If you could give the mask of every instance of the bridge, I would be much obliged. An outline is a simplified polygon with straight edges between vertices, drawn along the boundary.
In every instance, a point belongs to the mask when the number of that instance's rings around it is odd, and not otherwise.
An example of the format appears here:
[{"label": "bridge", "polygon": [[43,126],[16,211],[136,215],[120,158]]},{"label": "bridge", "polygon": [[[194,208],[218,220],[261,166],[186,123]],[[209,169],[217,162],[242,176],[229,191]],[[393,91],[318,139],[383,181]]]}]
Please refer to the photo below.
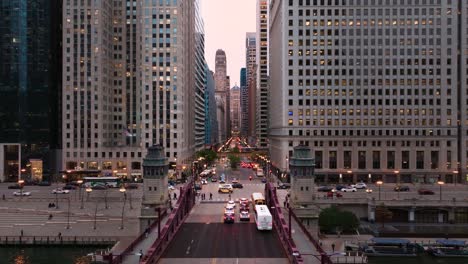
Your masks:
[{"label": "bridge", "polygon": [[[193,188],[193,180],[180,190],[179,199],[173,210],[160,223],[156,222],[150,227],[149,236],[141,234],[124,249],[120,253],[115,252],[105,258],[111,263],[139,263],[143,264],[164,263],[193,263],[194,259],[201,261],[220,259],[236,259],[242,263],[242,259],[255,260],[255,263],[272,263],[276,264],[289,263],[332,263],[330,258],[303,225],[291,209],[283,207],[278,198],[275,187],[270,183],[259,185],[246,186],[245,188],[258,188],[264,186],[265,197],[272,214],[274,231],[270,232],[261,232],[256,230],[256,225],[252,220],[244,223],[237,222],[233,225],[224,224],[221,219],[221,215],[226,200],[202,200],[197,198]],[[138,253],[140,249],[144,252],[142,256]]]}]

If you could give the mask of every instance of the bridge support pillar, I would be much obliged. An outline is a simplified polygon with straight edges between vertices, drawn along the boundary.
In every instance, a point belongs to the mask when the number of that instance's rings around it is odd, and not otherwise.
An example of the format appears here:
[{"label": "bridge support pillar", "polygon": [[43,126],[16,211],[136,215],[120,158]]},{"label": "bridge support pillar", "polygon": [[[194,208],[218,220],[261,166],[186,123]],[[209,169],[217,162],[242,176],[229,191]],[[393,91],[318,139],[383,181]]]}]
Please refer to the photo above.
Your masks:
[{"label": "bridge support pillar", "polygon": [[448,212],[448,222],[452,224],[455,223],[455,207],[452,207]]},{"label": "bridge support pillar", "polygon": [[438,215],[438,223],[443,223],[444,221],[444,214],[441,212],[439,212]]},{"label": "bridge support pillar", "polygon": [[413,222],[415,221],[415,207],[411,207],[408,213],[408,222],[412,223]]},{"label": "bridge support pillar", "polygon": [[372,223],[375,222],[375,206],[371,205],[369,205],[368,208],[368,221]]}]

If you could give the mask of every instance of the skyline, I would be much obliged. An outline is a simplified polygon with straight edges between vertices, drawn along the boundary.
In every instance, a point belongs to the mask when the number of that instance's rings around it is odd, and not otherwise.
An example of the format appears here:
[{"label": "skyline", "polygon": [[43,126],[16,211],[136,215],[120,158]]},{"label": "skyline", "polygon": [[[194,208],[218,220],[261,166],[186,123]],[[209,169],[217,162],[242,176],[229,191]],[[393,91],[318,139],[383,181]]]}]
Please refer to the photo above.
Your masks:
[{"label": "skyline", "polygon": [[[240,69],[245,66],[245,36],[246,32],[256,32],[256,1],[248,0],[228,1],[230,0],[201,0],[200,4],[202,17],[204,21],[205,37],[205,57],[210,70],[214,71],[216,50],[222,49],[226,52],[227,62],[227,75],[229,75],[231,80],[230,88],[237,84],[240,85]],[[243,13],[239,20],[236,20],[236,14],[240,14]],[[219,12],[219,10],[230,10],[230,12]],[[216,37],[220,35],[224,37]]]}]

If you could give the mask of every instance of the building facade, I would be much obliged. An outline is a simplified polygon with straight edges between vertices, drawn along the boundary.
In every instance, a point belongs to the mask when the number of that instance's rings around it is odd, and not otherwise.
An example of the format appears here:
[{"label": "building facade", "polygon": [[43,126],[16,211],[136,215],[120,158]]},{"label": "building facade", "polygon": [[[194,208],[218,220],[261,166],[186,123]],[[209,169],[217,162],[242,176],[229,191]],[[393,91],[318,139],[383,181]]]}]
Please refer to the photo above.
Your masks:
[{"label": "building facade", "polygon": [[202,84],[198,82],[203,76],[196,60],[201,58],[202,40],[197,0],[167,1],[147,1],[140,3],[135,0],[118,1],[102,0],[104,1],[70,2],[63,7],[63,101],[62,106],[64,110],[62,139],[64,147],[62,165],[64,169],[98,169],[107,174],[122,176],[141,176],[141,161],[148,148],[155,144],[163,146],[169,162],[186,163],[195,151],[204,132],[197,131],[200,120],[200,101],[204,100]]},{"label": "building facade", "polygon": [[240,124],[240,133],[241,137],[247,137],[248,125],[248,90],[247,83],[246,68],[241,68],[240,73],[240,109],[241,107],[240,114]]},{"label": "building facade", "polygon": [[268,60],[269,46],[268,42],[269,12],[269,8],[270,0],[257,0],[257,12],[256,51],[257,70],[256,83],[256,139],[258,147],[268,147],[269,119],[269,67]]},{"label": "building facade", "polygon": [[205,146],[215,146],[218,142],[218,126],[217,117],[216,112],[217,114],[217,108],[215,96],[215,89],[214,76],[213,72],[209,70],[208,65],[205,65],[207,71],[206,76],[205,104]]},{"label": "building facade", "polygon": [[287,162],[295,146],[302,144],[311,146],[315,160],[315,181],[320,182],[356,181],[413,182],[432,183],[440,179],[448,183],[466,182],[467,176],[467,113],[467,31],[467,4],[462,1],[418,1],[414,0],[398,1],[383,0],[375,1],[345,0],[335,1],[273,1],[271,5],[269,38],[270,48],[275,53],[270,53],[270,65],[271,105],[276,106],[270,109],[270,149],[272,162],[278,171],[287,171]]},{"label": "building facade", "polygon": [[204,37],[205,37],[203,21],[200,15],[199,7],[197,2],[196,2],[195,8],[198,10],[195,10],[195,71],[195,143],[194,150],[198,151],[204,148],[205,144],[205,122],[207,113],[205,112],[206,78],[207,68],[206,70],[205,49],[205,42]]},{"label": "building facade", "polygon": [[217,114],[219,142],[221,143],[226,141],[228,132],[227,134],[228,125],[230,117],[229,106],[228,108],[229,103],[228,98],[229,89],[226,89],[227,77],[227,68],[226,55],[224,51],[220,49],[216,50],[215,65],[215,74],[214,74],[216,93],[216,99],[218,106]]},{"label": "building facade", "polygon": [[[7,143],[5,147],[10,144],[13,149],[18,148],[13,152],[20,152],[21,158],[9,158],[0,160],[0,181],[16,181],[20,178],[29,179],[34,174],[39,177],[35,180],[42,180],[43,176],[47,177],[59,171],[55,161],[60,148],[59,108],[60,96],[60,34],[60,22],[57,18],[61,13],[61,1],[31,0],[20,0],[18,1],[1,1],[0,7],[0,143]],[[40,160],[39,166],[31,166],[31,160]],[[12,152],[5,149],[5,153]]]},{"label": "building facade", "polygon": [[236,131],[236,132],[240,131],[241,119],[241,108],[240,91],[241,91],[239,86],[234,86],[234,87],[230,89],[230,105],[231,117],[230,115],[231,125],[232,131]]},{"label": "building facade", "polygon": [[247,111],[246,113],[248,121],[247,122],[247,139],[250,144],[256,144],[256,117],[257,113],[256,110],[257,100],[256,73],[257,57],[256,32],[246,32],[246,70],[247,100]]}]

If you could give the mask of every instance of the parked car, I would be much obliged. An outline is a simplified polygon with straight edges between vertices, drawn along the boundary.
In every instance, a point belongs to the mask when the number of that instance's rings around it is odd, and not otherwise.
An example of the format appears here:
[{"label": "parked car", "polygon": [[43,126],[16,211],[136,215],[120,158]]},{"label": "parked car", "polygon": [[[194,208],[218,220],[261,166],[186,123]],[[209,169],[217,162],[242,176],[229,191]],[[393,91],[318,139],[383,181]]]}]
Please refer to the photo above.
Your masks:
[{"label": "parked car", "polygon": [[355,192],[358,190],[354,187],[350,186],[343,188],[339,191],[344,192]]},{"label": "parked car", "polygon": [[419,189],[418,192],[419,195],[433,195],[435,194],[434,191],[426,189]]},{"label": "parked car", "polygon": [[242,221],[249,221],[250,219],[250,215],[249,211],[242,210],[240,211],[239,220]]},{"label": "parked car", "polygon": [[339,191],[343,190],[342,189],[347,187],[348,186],[344,185],[339,184],[335,186],[335,189]]},{"label": "parked car", "polygon": [[351,185],[351,187],[355,187],[357,189],[366,189],[367,187],[367,185],[365,183],[361,182],[354,185]]},{"label": "parked car", "polygon": [[333,187],[329,186],[322,186],[318,187],[317,191],[320,192],[331,192],[333,189]]},{"label": "parked car", "polygon": [[12,193],[14,194],[12,195],[17,196],[30,196],[31,194],[31,192],[23,192],[17,191]]},{"label": "parked car", "polygon": [[244,186],[240,183],[233,183],[232,186],[233,188],[237,188],[242,189],[243,187]]},{"label": "parked car", "polygon": [[326,196],[329,198],[333,198],[334,196],[338,198],[343,197],[343,195],[341,193],[337,192],[333,192],[329,191],[331,192],[327,192]]},{"label": "parked car", "polygon": [[47,181],[41,181],[43,182],[39,182],[38,185],[39,186],[51,186],[51,183]]},{"label": "parked car", "polygon": [[21,189],[21,185],[17,184],[11,184],[13,185],[9,185],[8,188],[9,189]]},{"label": "parked car", "polygon": [[50,193],[57,194],[67,194],[71,191],[67,190],[61,188],[57,188],[51,191],[53,192]]},{"label": "parked car", "polygon": [[410,188],[407,186],[396,186],[394,189],[394,191],[400,192],[405,191],[410,191]]},{"label": "parked car", "polygon": [[277,186],[279,187],[276,188],[281,189],[290,189],[291,185],[288,183],[283,183]]}]

